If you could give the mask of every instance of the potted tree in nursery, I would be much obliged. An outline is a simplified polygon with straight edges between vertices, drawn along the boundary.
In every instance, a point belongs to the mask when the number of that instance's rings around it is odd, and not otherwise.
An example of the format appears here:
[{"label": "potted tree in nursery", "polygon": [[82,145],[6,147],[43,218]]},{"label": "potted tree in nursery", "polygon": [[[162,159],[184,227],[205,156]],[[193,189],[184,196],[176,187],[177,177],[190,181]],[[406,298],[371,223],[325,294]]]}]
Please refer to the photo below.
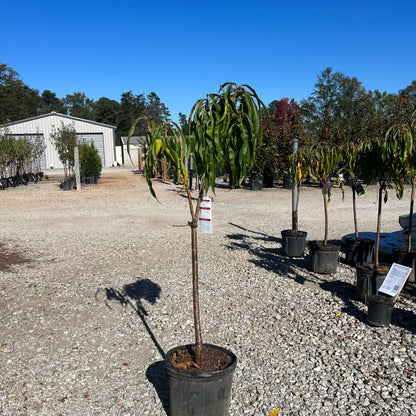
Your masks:
[{"label": "potted tree in nursery", "polygon": [[93,142],[89,143],[83,142],[79,147],[79,156],[82,179],[83,178],[83,183],[96,184],[101,173],[102,169],[102,162],[98,152]]},{"label": "potted tree in nursery", "polygon": [[292,182],[296,188],[297,195],[293,221],[292,222],[292,229],[284,230],[281,231],[282,241],[283,255],[289,257],[303,257],[306,242],[307,232],[298,230],[298,213],[300,190],[302,181],[306,175],[307,171],[307,165],[306,160],[302,153],[302,149],[298,149],[295,153],[293,153],[290,159],[292,178]]},{"label": "potted tree in nursery", "polygon": [[344,146],[342,158],[345,166],[345,171],[351,181],[350,185],[352,192],[352,201],[354,228],[354,237],[345,238],[343,241],[346,263],[355,266],[364,262],[370,262],[373,260],[374,250],[374,241],[367,238],[359,238],[356,199],[356,195],[363,195],[365,192],[363,187],[358,181],[358,175],[361,169],[360,147],[355,143],[349,143]]},{"label": "potted tree in nursery", "polygon": [[[310,151],[307,158],[308,172],[309,176],[320,184],[322,188],[322,192],[324,213],[324,222],[325,226],[324,237],[323,241],[312,241],[311,250],[311,271],[318,273],[327,274],[336,272],[339,257],[340,247],[339,241],[328,241],[328,204],[330,200],[333,186],[336,185],[340,187],[342,191],[342,195],[344,195],[344,185],[337,173],[342,170],[339,165],[340,163],[340,155],[336,148],[324,142],[316,144]],[[333,173],[336,173],[336,180],[331,179]]]},{"label": "potted tree in nursery", "polygon": [[62,162],[64,169],[64,180],[61,184],[61,188],[64,190],[70,190],[74,188],[75,184],[75,180],[73,171],[74,161],[74,150],[78,143],[76,129],[71,125],[66,125],[62,123],[60,128],[54,130],[51,134],[52,141],[58,153],[60,161]]},{"label": "potted tree in nursery", "polygon": [[403,247],[397,249],[393,249],[393,261],[395,262],[412,268],[412,273],[408,280],[415,282],[415,276],[416,250],[412,250],[412,235],[414,204],[414,200],[416,177],[416,153],[414,150],[416,135],[416,110],[413,114],[411,123],[400,123],[393,126],[388,131],[387,136],[395,136],[406,143],[408,147],[406,154],[407,162],[404,167],[406,173],[409,177],[411,182],[411,191],[407,230],[407,244]]},{"label": "potted tree in nursery", "polygon": [[[191,218],[188,224],[191,231],[191,248],[195,342],[190,345],[178,346],[167,352],[165,360],[169,377],[170,391],[170,407],[172,416],[217,416],[228,415],[232,381],[237,359],[232,352],[218,346],[203,343],[201,331],[198,284],[198,256],[197,233],[199,213],[206,192],[210,190],[214,191],[216,176],[224,172],[225,166],[229,170],[231,187],[237,187],[241,184],[254,161],[257,141],[260,131],[260,108],[264,106],[252,88],[246,85],[241,86],[231,83],[227,83],[221,86],[218,94],[210,94],[206,98],[198,100],[192,109],[189,120],[189,135],[185,135],[177,125],[172,123],[169,129],[160,128],[148,132],[145,171],[145,175],[151,194],[156,196],[152,186],[151,177],[160,158],[166,157],[182,175],[183,188],[187,195]],[[196,202],[192,197],[188,182],[187,172],[183,160],[192,152],[194,159],[194,169],[201,180],[201,184]]]},{"label": "potted tree in nursery", "polygon": [[[363,178],[367,183],[371,183],[376,180],[378,184],[377,226],[374,259],[374,262],[367,264],[356,265],[357,277],[357,295],[359,299],[368,305],[370,316],[376,316],[383,317],[379,325],[384,326],[389,320],[384,316],[383,311],[391,314],[392,309],[391,305],[394,299],[385,297],[378,294],[378,290],[382,284],[390,268],[390,264],[384,264],[379,261],[379,254],[381,227],[381,219],[383,200],[385,204],[388,199],[388,190],[395,187],[397,197],[401,198],[403,194],[404,184],[403,167],[406,162],[406,144],[399,137],[387,135],[384,140],[376,139],[368,142],[364,147],[362,153],[362,168]],[[374,313],[373,308],[378,308],[381,312],[380,314]],[[377,326],[377,322],[373,319],[371,323]]]}]

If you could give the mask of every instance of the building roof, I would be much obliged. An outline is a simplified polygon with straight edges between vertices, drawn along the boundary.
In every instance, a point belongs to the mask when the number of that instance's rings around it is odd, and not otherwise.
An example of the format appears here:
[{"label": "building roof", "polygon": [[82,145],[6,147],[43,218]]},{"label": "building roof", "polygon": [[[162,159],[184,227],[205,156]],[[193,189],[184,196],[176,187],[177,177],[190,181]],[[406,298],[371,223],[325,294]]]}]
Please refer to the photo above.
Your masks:
[{"label": "building roof", "polygon": [[[130,145],[141,146],[143,146],[146,142],[146,136],[131,136],[130,139]],[[128,136],[121,136],[120,138],[124,146],[128,144]]]},{"label": "building roof", "polygon": [[0,125],[0,127],[5,127],[22,123],[34,120],[48,117],[53,116],[57,116],[69,119],[97,125],[113,129],[117,129],[115,128],[117,127],[102,123],[100,123],[95,121],[84,119],[55,112],[45,114],[25,119],[7,123],[2,125]]}]

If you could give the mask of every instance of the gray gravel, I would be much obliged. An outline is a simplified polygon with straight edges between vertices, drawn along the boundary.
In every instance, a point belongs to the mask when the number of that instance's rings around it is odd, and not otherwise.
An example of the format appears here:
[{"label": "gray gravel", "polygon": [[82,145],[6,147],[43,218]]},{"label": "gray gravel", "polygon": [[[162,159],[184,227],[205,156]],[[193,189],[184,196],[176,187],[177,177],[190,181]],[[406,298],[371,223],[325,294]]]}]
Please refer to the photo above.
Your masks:
[{"label": "gray gravel", "polygon": [[[58,188],[59,176],[54,175],[47,181],[0,192],[0,221],[3,256],[17,253],[28,260],[0,273],[0,414],[7,416],[30,415],[112,415],[168,415],[168,385],[162,357],[171,347],[193,342],[192,303],[191,299],[190,232],[186,226],[189,216],[186,198],[177,195],[173,184],[155,183],[161,204],[151,198],[142,177],[122,169],[107,169],[99,185],[86,187],[80,191],[62,191]],[[416,415],[416,288],[414,284],[407,285],[395,308],[389,328],[370,327],[366,321],[366,307],[355,299],[355,270],[341,262],[335,275],[318,275],[308,271],[308,259],[284,259],[281,254],[280,231],[291,227],[291,191],[276,187],[257,192],[219,188],[213,199],[214,235],[199,235],[199,255],[202,326],[204,341],[231,349],[238,357],[238,366],[234,377],[230,415],[267,415],[278,407],[282,415]],[[318,188],[304,188],[300,200],[300,228],[308,232],[308,240],[323,238],[322,199]],[[352,232],[351,196],[347,193],[344,203],[337,188],[330,204],[330,238],[338,239]],[[383,233],[399,230],[398,216],[407,213],[410,189],[406,189],[404,199],[399,202],[392,193],[383,210]],[[359,199],[361,231],[374,231],[376,224],[376,187],[369,187],[366,194]]]}]

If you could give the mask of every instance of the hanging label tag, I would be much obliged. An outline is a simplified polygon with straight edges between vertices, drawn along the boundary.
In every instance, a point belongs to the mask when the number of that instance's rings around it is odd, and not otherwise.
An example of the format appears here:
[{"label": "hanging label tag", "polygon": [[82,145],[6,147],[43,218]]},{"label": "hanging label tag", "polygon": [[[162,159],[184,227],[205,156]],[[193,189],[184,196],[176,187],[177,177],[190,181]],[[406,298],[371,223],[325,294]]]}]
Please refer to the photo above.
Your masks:
[{"label": "hanging label tag", "polygon": [[201,202],[198,221],[198,228],[199,232],[208,234],[212,234],[213,233],[212,226],[212,202],[210,198],[206,196],[204,196]]}]

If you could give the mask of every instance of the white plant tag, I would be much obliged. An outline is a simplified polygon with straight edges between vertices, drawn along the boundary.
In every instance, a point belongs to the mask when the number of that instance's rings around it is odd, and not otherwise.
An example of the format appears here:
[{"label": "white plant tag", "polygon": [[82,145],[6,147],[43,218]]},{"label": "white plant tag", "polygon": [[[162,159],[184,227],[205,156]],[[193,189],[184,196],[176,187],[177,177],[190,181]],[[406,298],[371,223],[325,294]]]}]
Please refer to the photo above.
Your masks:
[{"label": "white plant tag", "polygon": [[212,202],[210,198],[206,196],[204,196],[201,202],[198,221],[198,228],[199,232],[209,234],[213,234],[212,221]]},{"label": "white plant tag", "polygon": [[381,286],[378,291],[391,296],[396,297],[398,296],[412,270],[411,268],[395,263],[393,263]]}]

